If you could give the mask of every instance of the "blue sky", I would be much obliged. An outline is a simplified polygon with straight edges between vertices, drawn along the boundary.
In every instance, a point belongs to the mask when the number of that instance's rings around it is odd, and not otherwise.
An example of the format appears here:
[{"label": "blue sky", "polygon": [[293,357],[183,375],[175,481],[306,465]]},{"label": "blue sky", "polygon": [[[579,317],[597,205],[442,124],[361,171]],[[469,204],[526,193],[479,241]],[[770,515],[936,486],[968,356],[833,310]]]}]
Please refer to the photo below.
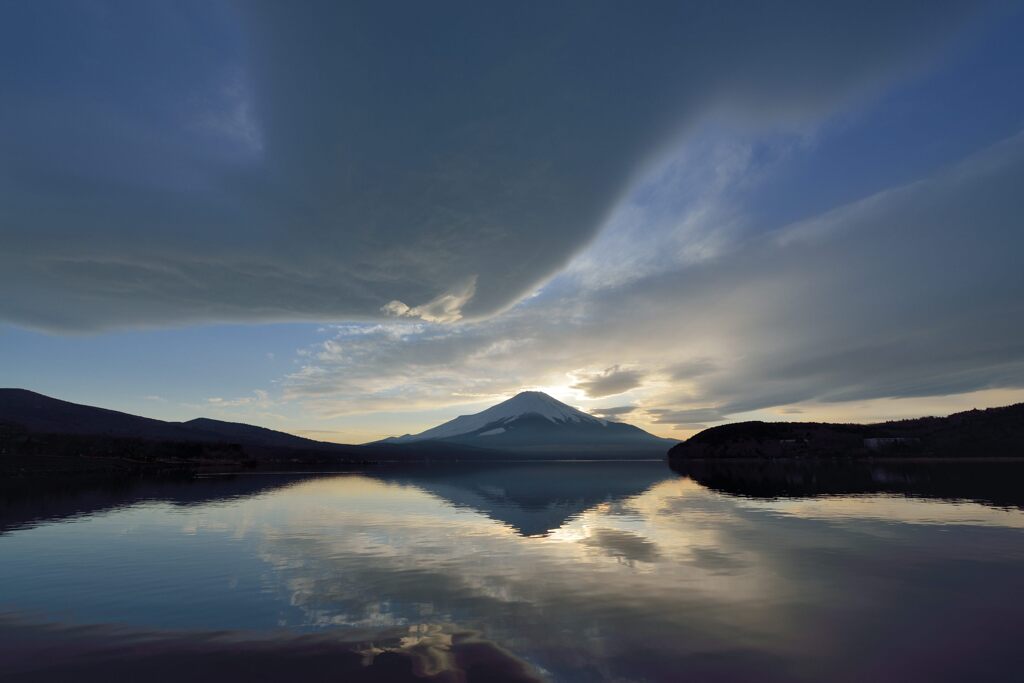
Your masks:
[{"label": "blue sky", "polygon": [[530,6],[289,4],[285,3],[36,3],[0,5],[0,74],[5,82],[0,180],[0,384],[171,420],[209,414],[347,442],[418,430],[531,387],[673,437],[734,418],[883,419],[1024,401],[1024,277],[1020,266],[1024,173],[1024,8],[1020,3],[831,5],[651,4],[645,12],[617,4]]}]

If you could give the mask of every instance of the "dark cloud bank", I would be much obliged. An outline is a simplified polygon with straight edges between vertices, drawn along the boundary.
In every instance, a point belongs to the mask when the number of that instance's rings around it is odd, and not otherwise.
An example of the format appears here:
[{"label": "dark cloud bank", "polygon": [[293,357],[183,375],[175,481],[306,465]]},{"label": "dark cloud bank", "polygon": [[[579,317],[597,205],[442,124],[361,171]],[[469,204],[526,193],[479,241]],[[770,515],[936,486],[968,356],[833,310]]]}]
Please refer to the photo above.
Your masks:
[{"label": "dark cloud bank", "polygon": [[4,84],[0,123],[0,319],[47,330],[78,331],[198,322],[366,319],[398,314],[438,321],[487,316],[509,305],[564,265],[593,235],[634,174],[671,139],[711,109],[724,107],[756,118],[796,118],[875,87],[943,42],[977,8],[967,3],[644,3],[370,3],[48,2],[6,3],[0,11],[0,79]]}]

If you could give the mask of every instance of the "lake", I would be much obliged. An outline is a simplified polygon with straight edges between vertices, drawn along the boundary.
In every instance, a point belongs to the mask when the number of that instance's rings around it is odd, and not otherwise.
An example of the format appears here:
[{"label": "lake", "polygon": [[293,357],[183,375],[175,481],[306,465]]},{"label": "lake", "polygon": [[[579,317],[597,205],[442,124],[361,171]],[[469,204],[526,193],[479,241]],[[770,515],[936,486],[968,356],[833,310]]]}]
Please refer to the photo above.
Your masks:
[{"label": "lake", "polygon": [[187,479],[136,479],[56,484],[13,480],[0,486],[0,678],[7,680],[263,680],[612,681],[1021,680],[1024,603],[1024,467],[1021,463],[699,464],[670,469],[664,462],[507,464],[367,468],[359,472],[221,475]]}]

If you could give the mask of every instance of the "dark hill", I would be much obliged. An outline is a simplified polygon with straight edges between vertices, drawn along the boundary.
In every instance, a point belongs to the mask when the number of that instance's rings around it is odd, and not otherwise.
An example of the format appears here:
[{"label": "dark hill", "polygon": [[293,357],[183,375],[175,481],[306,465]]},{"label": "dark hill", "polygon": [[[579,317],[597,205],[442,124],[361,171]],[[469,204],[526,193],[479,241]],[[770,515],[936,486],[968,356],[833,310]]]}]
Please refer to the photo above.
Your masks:
[{"label": "dark hill", "polygon": [[873,424],[843,424],[800,422],[741,422],[706,429],[669,450],[669,459],[704,458],[820,457],[882,456],[897,457],[1024,457],[1024,403],[1010,406],[957,413],[944,418],[930,417]]},{"label": "dark hill", "polygon": [[71,403],[22,389],[0,389],[0,468],[12,472],[123,470],[127,468],[210,464],[221,465],[247,465],[290,462],[334,464],[365,462],[365,455],[357,446],[320,442],[260,427],[202,418],[186,422],[171,422],[137,416],[117,411]]},{"label": "dark hill", "polygon": [[142,417],[107,409],[77,404],[53,398],[29,390],[5,388],[0,390],[0,423],[19,426],[31,432],[85,435],[99,435],[135,438],[171,440],[208,440],[212,436],[181,424]]},{"label": "dark hill", "polygon": [[208,418],[197,418],[181,424],[198,434],[209,435],[225,440],[268,447],[289,448],[331,448],[337,445],[332,443],[315,441],[287,433],[248,424],[216,420]]}]

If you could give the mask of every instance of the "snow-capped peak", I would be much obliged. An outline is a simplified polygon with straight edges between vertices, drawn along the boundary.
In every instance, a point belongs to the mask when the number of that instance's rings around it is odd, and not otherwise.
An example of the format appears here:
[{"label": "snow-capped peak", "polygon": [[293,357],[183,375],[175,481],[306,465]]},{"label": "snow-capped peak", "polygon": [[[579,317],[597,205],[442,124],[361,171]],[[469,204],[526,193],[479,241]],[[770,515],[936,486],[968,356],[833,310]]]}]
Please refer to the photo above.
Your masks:
[{"label": "snow-capped peak", "polygon": [[480,413],[478,415],[490,414],[496,417],[516,417],[527,414],[537,414],[550,420],[565,421],[601,421],[592,416],[557,400],[543,392],[535,391],[524,391],[511,398]]},{"label": "snow-capped peak", "polygon": [[527,414],[538,415],[553,422],[588,422],[605,425],[608,421],[597,418],[565,404],[542,392],[534,391],[524,391],[505,401],[476,414],[460,416],[448,422],[415,435],[402,437],[393,440],[399,442],[432,439],[443,439],[470,433],[497,422],[508,422]]}]

